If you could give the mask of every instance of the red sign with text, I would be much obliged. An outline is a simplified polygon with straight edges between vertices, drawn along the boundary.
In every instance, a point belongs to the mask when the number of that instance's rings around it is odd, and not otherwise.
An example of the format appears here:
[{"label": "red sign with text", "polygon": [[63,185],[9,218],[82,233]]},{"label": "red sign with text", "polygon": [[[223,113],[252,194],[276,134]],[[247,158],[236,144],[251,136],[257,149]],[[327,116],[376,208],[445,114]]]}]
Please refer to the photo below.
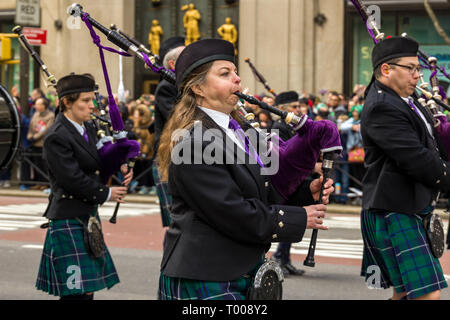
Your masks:
[{"label": "red sign with text", "polygon": [[47,41],[47,30],[42,29],[38,28],[25,27],[24,29],[23,27],[23,33],[27,39],[31,46],[32,45],[36,45],[34,46],[41,45],[45,45]]}]

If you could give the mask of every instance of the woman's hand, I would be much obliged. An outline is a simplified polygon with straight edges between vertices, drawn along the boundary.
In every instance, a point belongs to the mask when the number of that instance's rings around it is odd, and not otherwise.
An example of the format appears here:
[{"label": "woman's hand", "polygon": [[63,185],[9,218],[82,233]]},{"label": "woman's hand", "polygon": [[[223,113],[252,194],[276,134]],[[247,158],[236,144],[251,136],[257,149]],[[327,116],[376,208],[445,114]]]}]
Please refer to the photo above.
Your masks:
[{"label": "woman's hand", "polygon": [[[320,191],[323,179],[323,175],[321,177],[312,181],[310,185],[310,190],[315,201],[319,201]],[[324,188],[322,196],[322,203],[324,204],[328,204],[329,202],[329,198],[330,194],[334,191],[333,182],[334,182],[332,179],[328,178],[324,186]]]},{"label": "woman's hand", "polygon": [[322,168],[322,162],[318,162],[315,164],[314,173],[318,173],[319,175],[323,175]]},{"label": "woman's hand", "polygon": [[121,173],[124,175],[124,179],[122,183],[125,187],[129,185],[132,180],[133,176],[133,170],[131,167],[128,173],[128,166],[127,164],[123,164],[120,168]]},{"label": "woman's hand", "polygon": [[306,211],[307,215],[307,224],[306,228],[311,229],[315,229],[328,230],[328,227],[323,225],[323,219],[325,216],[326,206],[323,204],[316,204],[318,205],[314,205],[303,207]]},{"label": "woman's hand", "polygon": [[110,201],[115,201],[120,203],[124,203],[126,201],[122,200],[124,199],[127,192],[127,187],[122,187],[111,187],[110,190],[111,190]]}]

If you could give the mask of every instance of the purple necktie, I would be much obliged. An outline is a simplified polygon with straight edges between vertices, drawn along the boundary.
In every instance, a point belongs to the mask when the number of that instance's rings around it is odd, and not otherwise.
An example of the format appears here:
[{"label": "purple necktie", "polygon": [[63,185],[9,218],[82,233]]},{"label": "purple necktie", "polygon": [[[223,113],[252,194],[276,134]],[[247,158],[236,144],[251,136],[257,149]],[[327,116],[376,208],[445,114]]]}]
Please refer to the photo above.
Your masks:
[{"label": "purple necktie", "polygon": [[[238,138],[239,138],[247,153],[254,158],[261,167],[265,167],[264,166],[259,156],[254,148],[251,144],[248,137],[247,137],[237,121],[230,117],[229,125],[228,127],[233,130]],[[251,152],[250,150],[251,147]]]},{"label": "purple necktie", "polygon": [[84,140],[85,139],[87,143],[89,143],[89,139],[86,128],[82,128],[84,129],[83,136]]},{"label": "purple necktie", "polygon": [[412,110],[414,110],[417,115],[421,118],[421,117],[417,109],[417,108],[414,103],[413,100],[408,98],[408,101],[410,106]]}]

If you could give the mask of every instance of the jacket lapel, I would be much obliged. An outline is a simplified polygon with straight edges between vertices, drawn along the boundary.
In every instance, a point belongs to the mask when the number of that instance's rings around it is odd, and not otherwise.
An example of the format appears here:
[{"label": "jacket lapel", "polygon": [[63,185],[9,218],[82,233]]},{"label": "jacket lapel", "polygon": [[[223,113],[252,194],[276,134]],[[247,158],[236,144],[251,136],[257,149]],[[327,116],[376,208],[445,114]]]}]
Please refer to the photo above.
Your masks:
[{"label": "jacket lapel", "polygon": [[91,151],[91,153],[90,154],[94,156],[99,163],[101,163],[100,160],[96,145],[97,138],[96,134],[97,134],[96,130],[92,122],[90,121],[86,122],[84,124],[87,130],[89,141],[88,145]]},{"label": "jacket lapel", "polygon": [[[224,152],[231,152],[227,146],[227,141],[226,143],[227,136],[226,132],[212,119],[204,112],[200,108],[196,108],[198,113],[196,118],[202,121],[202,125],[204,129],[217,129],[222,132],[222,136],[217,138],[222,139],[223,147],[225,145]],[[238,163],[245,162],[241,164],[248,170],[255,182],[258,186],[259,193],[262,194],[263,189],[263,179],[261,179],[260,174],[261,167],[257,164],[254,164],[250,162],[249,154],[246,152],[244,152],[245,156],[245,161],[241,161]],[[237,161],[238,157],[239,157],[238,153],[237,146],[233,143],[234,160]],[[241,153],[242,155],[242,151],[238,151]]]},{"label": "jacket lapel", "polygon": [[[390,94],[398,101],[398,105],[403,105],[408,108],[408,110],[415,114],[414,115],[413,118],[416,119],[422,128],[426,133],[430,133],[429,132],[424,122],[420,116],[413,110],[412,110],[410,105],[406,102],[394,91],[390,88],[384,85],[377,81],[377,85]],[[426,110],[420,104],[420,103],[414,103],[414,104],[420,111],[424,116],[426,120],[431,126],[433,128],[433,121],[430,118]],[[433,129],[433,133],[434,133],[434,129]],[[414,101],[415,102],[415,98]]]},{"label": "jacket lapel", "polygon": [[90,134],[90,130],[87,129],[89,139],[89,143],[84,139],[73,125],[66,118],[63,114],[59,114],[60,120],[63,125],[67,128],[72,135],[75,141],[83,148],[99,163],[100,163],[100,159],[94,143],[95,139],[95,137]]}]

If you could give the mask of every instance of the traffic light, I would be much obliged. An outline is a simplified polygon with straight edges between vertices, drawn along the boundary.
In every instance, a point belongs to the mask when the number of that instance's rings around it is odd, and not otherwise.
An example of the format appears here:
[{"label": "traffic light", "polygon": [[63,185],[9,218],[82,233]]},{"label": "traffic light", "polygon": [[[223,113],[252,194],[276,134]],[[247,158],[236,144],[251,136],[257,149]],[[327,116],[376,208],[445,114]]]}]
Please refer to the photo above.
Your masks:
[{"label": "traffic light", "polygon": [[11,42],[11,39],[8,37],[0,37],[0,61],[12,60]]}]

